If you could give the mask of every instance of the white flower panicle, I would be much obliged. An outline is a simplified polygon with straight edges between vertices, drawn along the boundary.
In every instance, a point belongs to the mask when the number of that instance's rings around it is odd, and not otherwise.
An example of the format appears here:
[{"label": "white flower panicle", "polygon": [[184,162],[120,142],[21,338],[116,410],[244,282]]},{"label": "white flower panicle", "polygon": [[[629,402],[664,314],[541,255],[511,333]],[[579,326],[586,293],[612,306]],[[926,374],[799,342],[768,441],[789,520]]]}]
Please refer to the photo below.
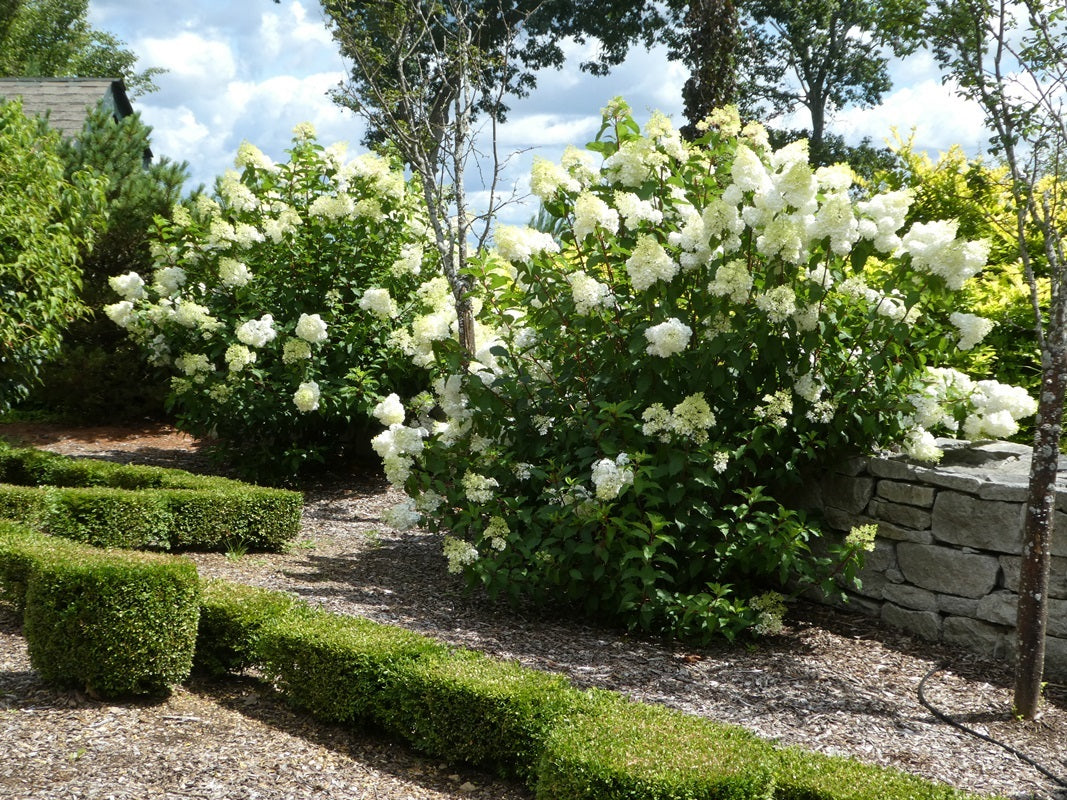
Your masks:
[{"label": "white flower panicle", "polygon": [[611,208],[599,197],[589,192],[582,192],[576,199],[574,203],[574,217],[573,232],[576,242],[581,243],[590,234],[594,232],[598,227],[611,234],[617,233],[619,226],[619,215],[617,211]]},{"label": "white flower panicle", "polygon": [[399,307],[386,288],[373,287],[365,290],[359,302],[360,308],[373,314],[381,320],[395,319],[399,314]]},{"label": "white flower panicle", "polygon": [[902,239],[902,249],[911,255],[912,265],[943,277],[949,289],[956,290],[962,287],[964,282],[982,270],[986,266],[990,245],[987,240],[965,241],[956,238],[958,220],[914,223]]},{"label": "white flower panicle", "polygon": [[957,345],[960,350],[969,350],[982,341],[994,327],[993,321],[974,314],[957,312],[953,312],[949,317],[950,321],[957,329],[959,333],[959,339]]},{"label": "white flower panicle", "polygon": [[409,497],[387,509],[384,513],[382,519],[387,526],[396,530],[409,530],[416,527],[421,520],[421,513],[417,510],[415,501]]},{"label": "white flower panicle", "polygon": [[256,362],[257,358],[256,352],[243,345],[235,344],[229,346],[225,353],[224,359],[227,363],[229,372],[240,372],[250,365]]},{"label": "white flower panicle", "polygon": [[321,395],[319,386],[316,381],[301,382],[293,397],[293,401],[298,410],[303,413],[307,413],[318,409]]},{"label": "white flower panicle", "polygon": [[237,328],[236,335],[239,341],[251,347],[261,348],[276,338],[277,334],[273,326],[274,322],[272,314],[264,314],[259,320],[248,320]]},{"label": "white flower panicle", "polygon": [[708,290],[711,294],[730,298],[734,303],[741,304],[745,303],[753,286],[753,278],[743,261],[735,259],[719,266],[716,271],[713,281],[708,285]]},{"label": "white flower panicle", "polygon": [[555,197],[557,191],[561,190],[573,193],[581,190],[581,183],[569,174],[563,167],[546,159],[534,156],[531,174],[531,192],[543,201],[549,201]]},{"label": "white flower panicle", "polygon": [[177,266],[168,266],[156,270],[153,275],[153,289],[162,297],[174,297],[186,283],[187,277],[185,270]]},{"label": "white flower panicle", "polygon": [[613,300],[609,287],[584,272],[579,271],[568,275],[567,280],[570,284],[577,313],[587,315],[597,308],[610,306]]},{"label": "white flower panicle", "polygon": [[698,444],[706,443],[709,439],[708,432],[716,423],[716,418],[705,398],[704,393],[697,393],[687,397],[668,412],[662,404],[656,403],[648,407],[642,415],[643,423],[642,430],[645,435],[656,436],[660,441],[669,442],[671,434],[689,439]]},{"label": "white flower panicle", "polygon": [[290,337],[285,342],[283,346],[282,359],[284,364],[292,364],[302,360],[306,360],[312,358],[312,353],[311,348],[308,342],[302,339]]},{"label": "white flower panicle", "polygon": [[494,245],[497,253],[507,261],[521,263],[528,263],[534,255],[546,252],[554,253],[559,252],[559,246],[551,234],[535,230],[527,226],[513,226],[501,225],[496,228],[494,234]]},{"label": "white flower panicle", "polygon": [[134,308],[133,302],[128,300],[124,300],[113,304],[104,305],[104,312],[113,323],[123,328],[129,328],[133,325],[137,318]]},{"label": "white flower panicle", "polygon": [[139,300],[145,297],[145,282],[138,273],[132,271],[120,276],[115,276],[108,279],[109,285],[112,289],[126,300],[131,301]]},{"label": "white flower panicle", "polygon": [[236,288],[245,286],[251,281],[253,276],[247,265],[232,258],[226,257],[219,258],[219,277],[222,284],[229,288]]},{"label": "white flower panicle", "polygon": [[403,424],[405,417],[405,410],[397,393],[392,393],[383,400],[377,404],[373,410],[374,416],[384,425],[388,427],[394,425]]},{"label": "white flower panicle", "polygon": [[382,460],[387,479],[393,486],[402,488],[410,474],[414,458],[423,450],[425,437],[429,434],[425,428],[406,426],[397,422],[371,440],[372,447]]},{"label": "white flower panicle", "polygon": [[756,296],[755,301],[757,307],[764,312],[772,323],[780,324],[791,317],[796,310],[796,298],[793,289],[785,284],[775,287],[764,293]]},{"label": "white flower panicle", "polygon": [[445,535],[442,548],[447,561],[447,569],[449,573],[458,574],[462,572],[463,568],[476,562],[479,557],[478,550],[470,543],[462,539]]},{"label": "white flower panicle", "polygon": [[680,267],[667,253],[654,236],[647,234],[640,234],[631,254],[626,263],[626,270],[635,291],[644,291],[660,280],[668,283],[678,274]]},{"label": "white flower panicle", "polygon": [[591,472],[591,479],[595,489],[595,495],[598,500],[607,501],[615,499],[628,485],[632,485],[634,476],[632,469],[625,466],[628,462],[626,454],[622,453],[613,460],[608,458],[602,459],[593,464]]},{"label": "white flower panicle", "polygon": [[666,321],[647,329],[644,335],[649,344],[646,349],[646,353],[663,358],[667,358],[685,350],[689,343],[692,336],[692,329],[676,318],[671,318]]},{"label": "white flower panicle", "polygon": [[495,478],[489,478],[469,470],[462,477],[462,485],[467,499],[473,503],[490,503],[495,495],[495,490],[500,485]]},{"label": "white flower panicle", "polygon": [[618,191],[614,192],[614,202],[627,228],[636,229],[641,223],[646,222],[657,225],[664,219],[661,211],[653,206],[650,201],[641,199],[638,195],[631,192]]},{"label": "white flower panicle", "polygon": [[296,336],[312,344],[322,343],[327,340],[328,336],[327,325],[321,318],[320,314],[310,314],[302,313],[299,318],[295,330]]}]

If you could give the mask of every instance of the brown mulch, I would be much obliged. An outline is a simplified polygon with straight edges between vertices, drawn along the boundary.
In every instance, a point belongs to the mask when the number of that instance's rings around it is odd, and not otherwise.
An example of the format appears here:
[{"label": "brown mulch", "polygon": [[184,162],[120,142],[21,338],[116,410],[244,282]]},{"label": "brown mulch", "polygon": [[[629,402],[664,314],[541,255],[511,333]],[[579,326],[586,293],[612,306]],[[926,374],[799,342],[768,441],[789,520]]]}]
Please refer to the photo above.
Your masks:
[{"label": "brown mulch", "polygon": [[[928,700],[955,719],[1018,750],[1056,774],[1067,778],[1067,685],[1049,684],[1042,716],[1036,722],[1015,722],[1011,714],[1011,666],[955,649],[916,640],[868,618],[802,604],[792,610],[785,633],[750,646],[691,648],[640,638],[570,620],[522,615],[493,605],[445,571],[438,538],[428,533],[387,531],[380,521],[381,512],[399,498],[374,472],[333,477],[308,490],[301,538],[288,554],[197,554],[192,556],[203,574],[292,592],[330,610],[406,626],[454,643],[568,675],[577,685],[603,687],[745,727],[768,739],[893,767],[974,792],[1022,798],[1066,798],[1067,793],[1030,764],[996,745],[944,723],[917,702],[916,691],[925,674],[938,667],[925,688]],[[320,724],[291,710],[251,675],[214,683],[192,680],[160,702],[114,704],[48,688],[34,675],[13,615],[0,611],[0,739],[6,750],[0,765],[0,798],[259,798],[379,798],[389,800],[436,798],[530,799],[528,790],[479,772],[426,760],[380,737]],[[66,429],[53,425],[0,425],[0,435],[67,454],[205,470],[213,469],[198,442],[168,427]]]}]

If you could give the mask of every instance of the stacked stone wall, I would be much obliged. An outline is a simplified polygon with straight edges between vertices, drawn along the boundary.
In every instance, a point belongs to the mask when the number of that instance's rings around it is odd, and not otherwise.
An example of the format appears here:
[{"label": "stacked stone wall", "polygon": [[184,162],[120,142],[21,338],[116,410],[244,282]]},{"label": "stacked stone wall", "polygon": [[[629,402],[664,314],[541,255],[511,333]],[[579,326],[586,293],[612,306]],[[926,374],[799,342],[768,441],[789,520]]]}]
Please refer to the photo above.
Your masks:
[{"label": "stacked stone wall", "polygon": [[[940,442],[949,448],[943,461],[935,466],[918,464],[899,457],[876,457],[850,460],[812,487],[804,505],[818,507],[831,528],[843,535],[856,525],[877,523],[878,535],[861,574],[862,587],[850,590],[849,606],[927,639],[958,645],[999,659],[1012,659],[1022,547],[1023,511],[1027,489],[1030,448],[1009,443],[974,445]],[[1067,484],[1058,493],[1049,600],[1045,671],[1051,676],[1067,676]]]}]

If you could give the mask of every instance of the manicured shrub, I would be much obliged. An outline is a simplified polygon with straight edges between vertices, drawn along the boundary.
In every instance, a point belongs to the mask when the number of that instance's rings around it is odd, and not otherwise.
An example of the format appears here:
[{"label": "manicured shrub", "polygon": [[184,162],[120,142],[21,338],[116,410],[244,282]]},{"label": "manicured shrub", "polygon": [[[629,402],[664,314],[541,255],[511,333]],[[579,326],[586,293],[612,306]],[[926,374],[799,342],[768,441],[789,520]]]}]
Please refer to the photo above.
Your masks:
[{"label": "manicured shrub", "polygon": [[324,460],[368,455],[367,442],[378,426],[370,411],[389,391],[412,391],[419,373],[407,360],[392,358],[385,341],[408,317],[419,274],[434,259],[418,189],[406,181],[400,164],[371,154],[346,159],[343,146],[322,147],[307,124],[296,127],[289,162],[275,164],[250,144],[240,147],[236,168],[219,179],[213,196],[198,195],[174,209],[171,222],[157,217],[151,277],[134,271],[110,279],[121,300],[106,307],[106,313],[141,346],[149,362],[171,373],[169,402],[182,429],[201,436],[210,432],[215,446],[233,467],[260,481],[283,480]]},{"label": "manicured shrub", "polygon": [[194,563],[177,557],[122,551],[105,550],[49,536],[4,521],[0,525],[0,585],[24,611],[24,629],[32,665],[46,681],[108,697],[163,693],[187,677],[192,665],[199,608],[199,580]]},{"label": "manicured shrub", "polygon": [[473,651],[463,650],[419,659],[399,670],[396,678],[385,690],[381,724],[409,741],[416,750],[455,763],[466,763],[528,778],[539,759],[544,740],[559,718],[579,702],[581,696],[563,676],[528,669],[514,662],[495,660]]},{"label": "manicured shrub", "polygon": [[44,451],[22,448],[0,449],[0,516],[17,518],[56,535],[104,547],[221,550],[238,543],[252,550],[281,551],[298,534],[303,502],[302,494],[293,491],[255,486],[215,476],[201,476],[179,470],[142,466],[127,466],[91,459],[75,459]]},{"label": "manicured shrub", "polygon": [[725,726],[658,706],[630,702],[606,691],[589,694],[585,712],[573,714],[559,725],[549,739],[537,772],[535,791],[538,800],[617,800],[635,798],[650,800],[764,800],[774,796],[773,750],[771,745],[739,727]]},{"label": "manicured shrub", "polygon": [[200,612],[194,665],[197,670],[216,676],[229,672],[236,672],[260,662],[258,645],[262,629],[269,624],[276,624],[295,609],[302,607],[301,603],[289,594],[245,585],[216,580],[204,583],[202,587]]},{"label": "manicured shrub", "polygon": [[302,614],[290,614],[260,630],[258,648],[261,669],[293,705],[329,722],[356,724],[379,724],[387,716],[383,707],[389,700],[385,688],[392,687],[414,659],[446,653],[446,646],[413,632],[363,619],[310,611]]}]

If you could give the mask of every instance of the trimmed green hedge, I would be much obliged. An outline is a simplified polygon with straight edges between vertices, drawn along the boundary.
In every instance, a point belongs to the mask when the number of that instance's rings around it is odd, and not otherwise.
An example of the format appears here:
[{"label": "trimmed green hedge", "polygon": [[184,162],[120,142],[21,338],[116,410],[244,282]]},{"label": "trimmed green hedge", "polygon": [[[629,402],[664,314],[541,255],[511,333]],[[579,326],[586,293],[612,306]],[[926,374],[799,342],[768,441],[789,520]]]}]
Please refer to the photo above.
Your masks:
[{"label": "trimmed green hedge", "polygon": [[10,448],[0,443],[0,516],[20,520],[49,533],[102,547],[177,550],[223,550],[237,544],[252,550],[283,551],[298,533],[304,498],[297,492],[261,487],[219,477],[196,475],[180,470],[143,466],[131,466],[91,459],[76,459],[30,448]]},{"label": "trimmed green hedge", "polygon": [[84,690],[105,697],[164,693],[190,675],[199,613],[199,581],[195,565],[185,558],[127,551],[108,551],[50,536],[0,520],[0,587],[23,611],[23,629],[33,667],[50,683]]},{"label": "trimmed green hedge", "polygon": [[198,671],[213,676],[220,676],[230,672],[238,672],[259,662],[259,640],[264,627],[275,624],[291,612],[307,607],[287,593],[217,580],[204,582],[201,588],[201,604],[194,667]]}]

